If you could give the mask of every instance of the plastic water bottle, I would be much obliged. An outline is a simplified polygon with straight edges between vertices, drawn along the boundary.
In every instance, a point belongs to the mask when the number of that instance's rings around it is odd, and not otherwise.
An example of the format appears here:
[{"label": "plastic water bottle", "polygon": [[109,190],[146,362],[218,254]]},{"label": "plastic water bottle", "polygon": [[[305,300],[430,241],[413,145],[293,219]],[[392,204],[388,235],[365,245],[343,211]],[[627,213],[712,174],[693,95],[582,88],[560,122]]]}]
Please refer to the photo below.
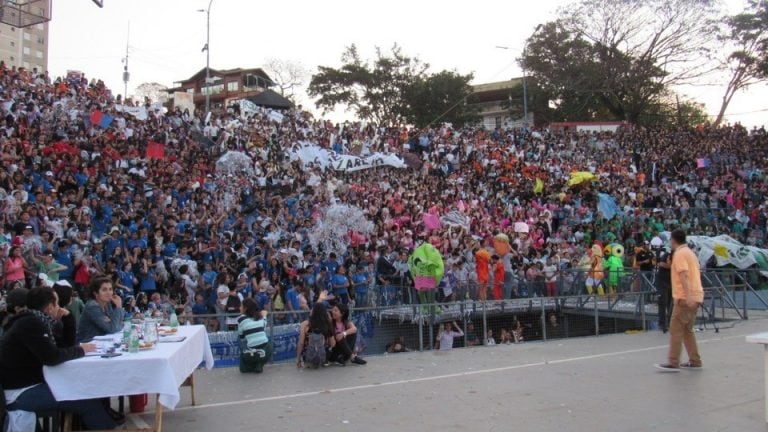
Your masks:
[{"label": "plastic water bottle", "polygon": [[169,323],[172,329],[173,328],[177,328],[179,325],[177,314],[176,314],[175,310],[176,309],[172,310],[170,317],[170,321]]},{"label": "plastic water bottle", "polygon": [[130,316],[127,316],[124,321],[123,332],[123,342],[127,344],[129,343],[132,331],[132,324]]},{"label": "plastic water bottle", "polygon": [[132,329],[129,342],[129,353],[138,353],[139,351],[140,344],[138,331],[136,329]]}]

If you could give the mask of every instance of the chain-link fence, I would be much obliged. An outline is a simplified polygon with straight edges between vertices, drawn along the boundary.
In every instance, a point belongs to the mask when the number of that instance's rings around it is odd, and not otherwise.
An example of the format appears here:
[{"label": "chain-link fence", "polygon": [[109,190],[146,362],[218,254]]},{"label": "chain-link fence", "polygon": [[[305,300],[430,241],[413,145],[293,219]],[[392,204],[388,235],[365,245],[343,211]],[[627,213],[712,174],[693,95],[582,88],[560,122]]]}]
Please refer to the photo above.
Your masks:
[{"label": "chain-link fence", "polygon": [[[510,344],[666,328],[671,311],[669,299],[663,299],[667,288],[654,272],[626,271],[614,290],[606,289],[606,295],[588,294],[584,286],[576,283],[582,276],[575,272],[561,272],[571,286],[550,297],[535,294],[522,297],[480,301],[470,295],[440,302],[435,301],[436,293],[430,293],[426,303],[405,303],[395,296],[391,305],[352,306],[350,317],[357,330],[355,351],[362,356],[416,350],[421,351],[452,348],[497,344]],[[740,271],[708,270],[702,273],[705,288],[705,299],[699,318],[699,327],[716,329],[748,318],[748,310],[768,310],[768,301],[749,283],[754,274]],[[234,316],[216,315],[195,315],[192,319],[195,324],[205,324],[212,330],[209,335],[217,366],[237,365],[240,351]],[[308,312],[279,312],[268,315],[268,335],[273,347],[273,362],[295,360],[301,322],[308,318]],[[409,292],[401,287],[394,287],[402,293]],[[416,301],[424,298],[417,295],[411,298]],[[467,293],[471,293],[470,285],[466,285]],[[391,287],[381,287],[382,293]]]}]

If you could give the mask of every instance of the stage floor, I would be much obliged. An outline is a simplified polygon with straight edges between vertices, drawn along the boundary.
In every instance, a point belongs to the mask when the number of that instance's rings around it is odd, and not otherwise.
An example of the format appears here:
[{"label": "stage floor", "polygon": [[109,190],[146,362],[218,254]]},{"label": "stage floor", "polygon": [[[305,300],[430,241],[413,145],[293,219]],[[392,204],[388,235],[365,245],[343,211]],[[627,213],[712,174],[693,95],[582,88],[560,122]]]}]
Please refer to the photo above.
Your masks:
[{"label": "stage floor", "polygon": [[[197,406],[190,406],[189,388],[181,388],[182,400],[175,411],[165,411],[164,431],[213,431],[220,432],[250,430],[277,431],[468,431],[684,431],[766,431],[763,397],[763,347],[745,343],[745,335],[768,330],[768,319],[753,319],[716,333],[712,329],[697,333],[705,368],[700,371],[683,371],[673,374],[658,373],[652,364],[665,360],[668,337],[660,332],[612,335],[438,352],[391,354],[368,358],[368,366],[333,366],[319,370],[297,370],[292,363],[268,366],[263,375],[242,375],[235,367],[195,373]],[[129,416],[128,426],[145,426],[152,423],[151,412]]]}]

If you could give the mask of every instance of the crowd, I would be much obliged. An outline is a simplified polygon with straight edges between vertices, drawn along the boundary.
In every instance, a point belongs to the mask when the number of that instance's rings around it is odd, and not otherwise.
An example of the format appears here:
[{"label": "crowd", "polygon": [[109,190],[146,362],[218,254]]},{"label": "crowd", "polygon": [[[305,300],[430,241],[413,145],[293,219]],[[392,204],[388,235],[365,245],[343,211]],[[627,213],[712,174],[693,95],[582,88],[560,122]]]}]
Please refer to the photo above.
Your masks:
[{"label": "crowd", "polygon": [[[613,133],[511,129],[454,128],[449,123],[422,130],[319,120],[300,108],[277,114],[265,109],[242,111],[238,105],[207,115],[175,108],[165,112],[149,102],[115,98],[102,82],[79,75],[57,78],[0,64],[0,244],[3,292],[67,279],[79,296],[95,277],[109,278],[128,313],[177,311],[181,319],[205,323],[213,330],[235,329],[243,301],[252,297],[260,309],[272,311],[277,322],[301,322],[295,311],[309,312],[322,291],[333,293],[340,303],[360,306],[414,301],[407,261],[410,251],[421,242],[430,242],[443,254],[446,272],[437,297],[445,302],[462,297],[557,295],[560,271],[580,267],[593,242],[624,244],[626,266],[635,263],[635,251],[661,232],[680,227],[695,235],[728,234],[747,244],[765,245],[768,138],[764,129],[747,130],[739,125],[676,130],[626,129]],[[344,252],[312,249],[309,237],[326,208],[337,203],[360,208],[374,227],[369,234],[352,236]],[[409,163],[407,168],[378,167],[350,172],[307,166],[291,150],[298,142],[310,142],[343,154],[398,153]],[[247,175],[217,173],[216,162],[227,151],[241,151],[253,159]],[[510,255],[493,258],[493,237],[501,232],[512,238]],[[615,198],[619,212],[608,219],[598,210],[598,192]],[[427,216],[459,215],[460,223],[426,224]],[[593,173],[597,178],[576,185],[568,184],[574,171]],[[529,226],[527,234],[514,230],[516,221]]]},{"label": "crowd", "polygon": [[[332,124],[299,109],[278,113],[258,108],[244,112],[237,106],[211,113],[159,109],[150,102],[116,98],[102,82],[77,74],[59,78],[0,64],[0,244],[3,335],[0,363],[18,372],[4,378],[18,409],[39,410],[56,403],[42,382],[42,364],[52,365],[93,352],[92,336],[120,331],[124,316],[152,314],[205,324],[212,330],[237,330],[243,341],[242,372],[260,372],[272,352],[264,330],[269,312],[276,323],[301,322],[297,366],[317,367],[332,362],[366,364],[355,352],[357,333],[349,308],[417,301],[407,259],[414,248],[427,241],[440,251],[446,264],[437,300],[558,294],[563,271],[585,268],[594,242],[623,244],[625,266],[649,267],[647,243],[662,232],[677,228],[699,235],[728,234],[746,244],[763,246],[767,237],[768,137],[764,129],[747,130],[739,125],[670,130],[631,128],[609,133],[468,127],[458,128],[445,124],[422,130],[361,123]],[[294,145],[304,141],[344,154],[397,153],[407,161],[407,168],[377,167],[355,171],[325,169],[297,158]],[[341,251],[313,247],[313,231],[329,206],[344,205],[360,210],[373,227],[368,233],[350,233]],[[87,426],[108,429],[122,419],[104,402],[85,401],[68,407],[83,414]],[[238,173],[217,171],[217,160],[228,151],[243,152],[250,162]],[[463,332],[456,324],[446,324],[435,343],[447,350]],[[522,327],[519,323],[499,334],[499,343],[522,342]],[[500,233],[510,238],[510,253],[498,256],[493,245]],[[612,197],[616,203],[609,216],[600,209],[600,193]],[[595,178],[570,183],[572,172],[590,172]],[[388,345],[389,352],[408,351],[402,338]],[[491,331],[483,339],[486,344],[498,343]]]}]

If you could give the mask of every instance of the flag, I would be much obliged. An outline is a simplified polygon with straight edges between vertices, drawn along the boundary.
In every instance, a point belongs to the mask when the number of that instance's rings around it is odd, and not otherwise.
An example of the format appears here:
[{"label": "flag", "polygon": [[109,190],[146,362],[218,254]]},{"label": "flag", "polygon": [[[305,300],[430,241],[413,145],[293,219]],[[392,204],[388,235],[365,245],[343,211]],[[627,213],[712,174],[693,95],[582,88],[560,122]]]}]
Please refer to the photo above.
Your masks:
[{"label": "flag", "polygon": [[164,159],[165,153],[165,144],[156,142],[150,140],[147,145],[146,154],[147,159]]},{"label": "flag", "polygon": [[697,168],[705,168],[709,167],[710,164],[708,159],[704,158],[699,158],[696,160],[697,164]]},{"label": "flag", "polygon": [[590,172],[586,172],[582,171],[583,172],[572,172],[568,184],[570,187],[575,186],[587,182],[595,181],[598,178]]},{"label": "flag", "polygon": [[105,114],[103,114],[101,119],[99,123],[99,126],[103,129],[105,129],[109,127],[114,118],[112,116]]},{"label": "flag", "polygon": [[538,178],[537,177],[533,190],[534,194],[542,194],[544,189],[544,185],[542,180]]},{"label": "flag", "polygon": [[101,122],[103,118],[103,113],[99,110],[94,110],[90,115],[90,120],[93,126],[94,125],[99,125]]},{"label": "flag", "polygon": [[204,148],[209,148],[216,144],[212,140],[206,137],[202,133],[194,129],[190,131],[190,137]]},{"label": "flag", "polygon": [[612,219],[616,214],[621,214],[622,212],[615,200],[612,196],[604,193],[598,193],[598,209],[602,214],[605,219]]}]

